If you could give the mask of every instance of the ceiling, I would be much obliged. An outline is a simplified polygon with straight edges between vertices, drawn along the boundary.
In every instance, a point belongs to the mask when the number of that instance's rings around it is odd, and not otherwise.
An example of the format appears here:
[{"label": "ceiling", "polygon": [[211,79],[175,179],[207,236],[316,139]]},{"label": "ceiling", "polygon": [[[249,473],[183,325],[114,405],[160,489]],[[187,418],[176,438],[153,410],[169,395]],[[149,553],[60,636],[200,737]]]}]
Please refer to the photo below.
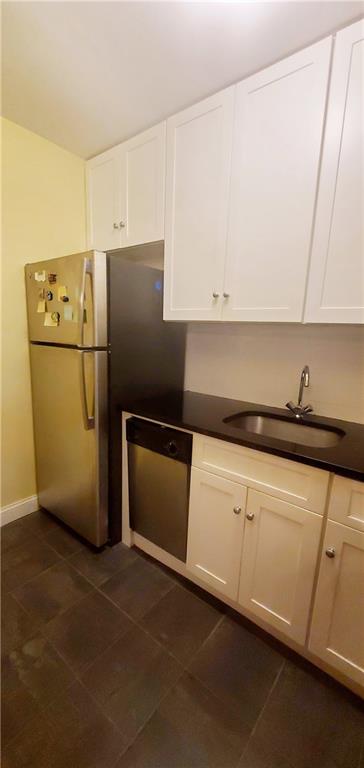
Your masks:
[{"label": "ceiling", "polygon": [[88,158],[152,125],[192,103],[252,73],[363,15],[364,5],[360,2],[55,2],[13,2],[2,2],[2,73],[3,77],[2,112],[4,116],[83,157]]}]

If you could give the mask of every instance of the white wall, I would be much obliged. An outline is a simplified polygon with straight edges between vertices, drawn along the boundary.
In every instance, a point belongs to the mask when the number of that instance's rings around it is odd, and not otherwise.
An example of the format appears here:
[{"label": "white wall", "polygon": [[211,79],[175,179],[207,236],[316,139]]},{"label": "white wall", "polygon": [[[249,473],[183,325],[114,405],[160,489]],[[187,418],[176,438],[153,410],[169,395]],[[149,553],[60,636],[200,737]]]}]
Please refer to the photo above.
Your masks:
[{"label": "white wall", "polygon": [[305,363],[311,367],[311,387],[304,392],[305,401],[313,405],[315,413],[340,419],[364,423],[364,327],[357,326],[265,324],[206,324],[190,323],[188,332],[185,389],[226,397],[281,407],[290,399],[296,401],[301,369]]}]

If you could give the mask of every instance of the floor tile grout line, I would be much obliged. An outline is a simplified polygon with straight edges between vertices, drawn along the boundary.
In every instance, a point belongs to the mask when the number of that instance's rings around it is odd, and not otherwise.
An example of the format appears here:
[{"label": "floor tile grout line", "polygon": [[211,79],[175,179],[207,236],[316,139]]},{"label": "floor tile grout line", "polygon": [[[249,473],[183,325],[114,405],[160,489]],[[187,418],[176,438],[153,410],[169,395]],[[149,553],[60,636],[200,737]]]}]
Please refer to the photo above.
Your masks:
[{"label": "floor tile grout line", "polygon": [[[58,561],[63,561],[69,565],[71,569],[88,582],[95,589],[99,588],[72,563],[70,562],[70,558],[82,551],[80,548],[77,552],[72,552],[72,554],[67,556],[61,555],[52,547],[41,539],[37,539],[43,543],[45,543],[58,557],[60,559],[48,566],[38,573],[15,587],[6,591],[5,594],[12,595],[14,598],[16,589],[21,589],[29,584],[36,579],[37,579],[45,573],[61,563]],[[130,568],[128,567],[134,563],[129,563],[125,568]],[[105,584],[108,579],[101,583]],[[118,574],[121,571],[117,571]]]},{"label": "floor tile grout line", "polygon": [[58,555],[59,559],[59,560],[53,563],[53,564],[42,570],[38,573],[20,584],[17,586],[12,588],[12,589],[5,591],[5,594],[9,594],[13,595],[14,594],[16,590],[21,589],[25,586],[45,573],[53,568],[57,565],[59,565],[59,561],[62,561],[66,559]]},{"label": "floor tile grout line", "polygon": [[[71,609],[88,596],[92,594],[92,591],[98,592],[106,598],[116,608],[127,617],[130,622],[135,625],[147,635],[167,653],[175,659],[181,667],[181,662],[164,646],[146,630],[144,626],[127,614],[121,607],[105,594],[99,586],[97,586],[71,564],[74,570],[78,573],[91,585],[91,589],[87,594],[82,596],[77,602],[73,604],[56,616],[63,615],[64,612]],[[45,636],[45,638],[51,645],[70,670],[74,679],[65,687],[64,691],[68,690],[76,681],[82,686],[105,718],[111,723],[122,736],[125,736],[115,722],[109,717],[100,704],[95,698],[84,683],[81,677],[70,666],[67,661],[53,644],[49,637]],[[239,763],[245,754],[261,719],[262,718],[281,676],[287,660],[283,660],[280,668],[277,673],[274,681],[266,699],[247,740],[247,742],[239,758]],[[112,765],[116,766],[119,760],[134,743],[143,730],[154,715],[164,700],[178,683],[183,675],[184,672],[189,671],[188,666],[183,666],[183,670],[178,678],[161,698],[146,721],[139,729],[135,736],[122,750]],[[188,663],[190,666],[196,657],[210,638],[222,623],[228,616],[225,612],[219,619],[215,626],[204,640],[202,644],[192,656]],[[168,594],[169,594],[176,585],[185,588],[178,582],[174,582],[168,592],[157,600],[148,610],[146,615]],[[196,676],[192,675],[203,687],[211,693],[217,701],[222,700],[201,680]],[[17,599],[17,597],[13,594],[15,600],[28,615],[32,616]],[[360,752],[358,768],[360,764],[360,759],[364,752],[364,744]],[[92,664],[105,652],[104,650],[90,663]],[[57,554],[59,558],[67,562],[68,558]],[[119,641],[122,633],[115,638],[115,643]],[[204,603],[203,599],[192,593],[195,597]],[[81,672],[84,674],[89,665]],[[45,570],[50,570],[56,563]],[[114,642],[107,647],[111,648]],[[43,704],[42,709],[47,706]],[[23,730],[21,728],[17,735]],[[103,584],[109,580],[107,578]]]},{"label": "floor tile grout line", "polygon": [[[101,585],[96,585],[86,576],[71,563],[68,564],[83,578],[90,584],[91,588],[100,594],[105,598],[127,618],[130,622],[136,626],[164,651],[176,661],[184,670],[188,669],[188,665],[182,662],[163,644],[136,619],[122,609],[120,605],[113,600],[109,595],[102,590],[102,586],[110,579],[106,579]],[[64,614],[79,604],[84,599],[92,593],[92,589],[90,591],[62,610],[46,622],[46,624]],[[158,605],[160,601],[176,587],[181,586],[179,583],[171,579],[172,582],[168,591],[149,606],[145,616]],[[195,653],[192,658],[199,652],[207,640],[225,618],[225,612],[219,619],[216,625],[200,647]],[[32,578],[16,589],[21,588],[53,568],[60,563],[57,562],[36,576]],[[22,605],[22,604],[14,594],[10,592],[18,604],[27,614],[30,618],[34,619],[38,618]],[[43,637],[51,643],[50,639],[45,630],[45,625],[42,620],[36,632],[40,631]],[[105,649],[91,662],[84,668],[83,673],[105,652]],[[133,565],[135,560],[112,576],[127,570]],[[201,597],[196,596],[203,604],[204,602]],[[68,562],[68,558],[60,557],[66,562]],[[154,569],[158,570],[158,565],[153,565]],[[107,651],[114,643],[113,643],[106,648]],[[57,651],[56,646],[52,645]],[[142,615],[141,619],[145,618]]]},{"label": "floor tile grout line", "polygon": [[[185,670],[187,669],[187,665],[183,662],[169,649],[144,626],[141,622],[130,615],[125,611],[105,593],[101,589],[95,588],[115,606],[124,613],[126,617],[155,643],[166,653],[170,656]],[[152,609],[153,609],[172,591],[176,584],[172,584],[170,589],[152,605],[145,615],[139,618],[144,619]],[[225,613],[218,621],[217,624],[220,624],[225,617]],[[203,642],[203,646],[208,637],[213,633],[216,628],[216,625],[206,639]],[[195,652],[198,653],[202,646],[201,647]]]},{"label": "floor tile grout line", "polygon": [[[179,659],[172,653],[156,638],[139,623],[122,609],[106,595],[100,591],[100,594],[107,598],[112,605],[118,608],[121,613],[129,620],[132,626],[127,629],[125,633],[118,637],[118,640],[127,635],[132,629],[136,627],[164,652],[173,659],[173,661],[177,662],[179,667],[183,670],[184,668]],[[117,641],[117,640],[114,641],[105,649],[91,662],[86,666],[82,673],[84,675],[91,667],[103,654],[110,650]]]},{"label": "floor tile grout line", "polygon": [[[87,593],[83,594],[72,603],[59,611],[56,615],[47,620],[41,619],[34,613],[30,612],[29,608],[25,607],[20,601],[18,597],[13,593],[9,593],[17,603],[25,612],[31,619],[40,621],[37,631],[44,629],[46,625],[52,621],[60,616],[64,615],[67,611],[78,605],[81,601],[87,597],[93,592],[91,588]],[[39,574],[39,576],[48,571],[52,569],[49,568]],[[31,580],[23,584],[29,584]],[[34,577],[35,579],[38,577]]]},{"label": "floor tile grout line", "polygon": [[[69,663],[62,653],[53,645],[52,641],[49,641],[54,649],[74,676],[75,678],[65,690],[67,690],[77,681],[85,690],[97,707],[98,709],[117,730],[123,738],[126,738],[122,730],[107,713],[92,692],[84,682],[83,676],[96,660],[96,658],[80,672],[73,670]],[[114,764],[114,767],[120,758],[134,742],[156,711],[164,699],[172,690],[181,678],[185,671],[181,664],[177,664],[180,668],[178,677],[168,689],[161,697],[148,718],[138,730],[132,740],[131,738],[119,754]],[[131,627],[124,633],[121,632],[113,642],[96,657],[98,659],[113,647],[117,642],[128,634],[132,627]]]},{"label": "floor tile grout line", "polygon": [[[117,760],[119,760],[121,756],[125,754],[129,748],[131,748],[137,739],[146,727],[149,722],[153,717],[165,699],[170,695],[186,673],[193,677],[194,680],[219,704],[223,703],[226,706],[233,711],[233,706],[231,703],[220,697],[206,685],[206,683],[190,673],[187,667],[182,667],[180,675],[172,685],[163,695],[156,706],[153,711],[145,722],[140,728],[133,739],[125,748],[119,756]],[[223,615],[217,624],[220,625],[225,617]],[[217,627],[217,625],[211,632],[206,640],[212,635]],[[245,748],[238,759],[239,762],[244,753]],[[248,736],[248,741],[251,739],[252,731]],[[275,680],[271,690],[273,690],[276,680]],[[277,678],[280,674],[280,670],[277,674]],[[116,762],[112,768],[115,768]],[[282,666],[285,665],[283,661]],[[198,650],[195,655],[199,652]]]},{"label": "floor tile grout line", "polygon": [[[74,679],[70,685],[64,690],[67,690],[73,686],[75,682],[79,683],[89,696],[96,706],[98,710],[116,729],[123,737],[124,735],[120,729],[107,713],[102,707],[100,703],[94,695],[85,684],[82,677],[86,669],[82,671],[82,675],[80,672],[76,672],[71,666],[66,658],[54,645],[51,640],[49,641],[53,648],[58,654],[62,660],[74,677]],[[115,643],[123,636],[121,632],[115,642]],[[114,641],[109,647],[110,648],[114,645]]]},{"label": "floor tile grout line", "polygon": [[[168,655],[172,657],[184,671],[188,671],[193,661],[205,644],[215,632],[227,616],[225,612],[219,617],[218,621],[188,662],[184,663],[169,649],[154,636],[139,620],[134,618],[121,608],[108,594],[103,591],[102,586],[110,579],[106,579],[101,585],[96,585],[86,576],[74,566],[70,564],[93,588],[93,589],[104,597],[125,616],[128,620],[146,635]],[[161,597],[156,600],[148,609],[145,615],[139,618],[142,619],[159,604],[164,597],[171,592],[174,588],[179,587],[187,592],[191,592],[178,582],[171,580],[170,589]],[[105,653],[114,645],[114,641],[104,649],[82,670],[83,676],[89,668]],[[70,606],[59,613],[55,618],[64,614],[66,611],[71,609],[92,592],[90,591]],[[190,673],[198,682],[203,684],[214,696],[215,694],[197,676]],[[193,592],[191,594],[203,604],[206,604],[204,600]],[[128,570],[135,562],[134,560],[118,573]],[[51,642],[47,634],[40,628],[44,637]],[[158,565],[152,565],[158,571]],[[123,636],[119,635],[115,642]],[[57,650],[56,646],[53,647]]]},{"label": "floor tile grout line", "polygon": [[[196,592],[187,585],[197,586],[201,591],[203,587],[199,587],[195,582],[191,581],[187,578],[173,571],[188,583],[186,585],[178,579],[173,579],[173,576],[169,576],[169,574],[166,574],[175,582],[175,586],[178,587],[192,595],[199,601],[204,605],[208,604],[209,605],[219,612],[224,612],[225,616],[227,611],[216,607],[208,600],[206,600]],[[206,593],[209,597],[215,598],[216,602],[220,602],[223,607],[227,608],[228,606],[220,601],[216,598],[210,593],[207,590]],[[158,567],[158,561],[156,560],[157,564],[155,567]]]},{"label": "floor tile grout line", "polygon": [[212,637],[224,621],[226,614],[222,614],[217,621],[215,625],[208,635],[202,643],[201,645],[195,652],[189,660],[188,664],[186,664],[185,669],[188,670],[193,662],[197,656],[202,650],[206,644]]},{"label": "floor tile grout line", "polygon": [[[146,727],[157,711],[163,702],[171,693],[178,684],[186,671],[180,664],[180,674],[170,687],[162,695],[151,713],[143,724],[138,730],[134,737],[125,748],[121,754],[119,755],[118,759],[127,752],[127,750],[131,748],[137,739]],[[117,764],[117,761],[113,767]]]},{"label": "floor tile grout line", "polygon": [[[176,583],[174,585],[193,595],[194,597],[205,605],[207,604],[213,607],[217,611],[227,616],[228,605],[224,603],[217,597],[206,590],[206,594],[206,595],[213,600],[207,600],[193,589],[194,586],[199,590],[205,592],[205,590],[196,583],[176,571],[173,570],[159,561],[154,559],[152,556],[148,555],[147,563],[150,562],[158,570],[159,566],[162,566],[164,573],[167,569],[167,576]],[[128,549],[134,549],[139,553],[139,548],[134,545]],[[222,606],[221,608],[213,605],[214,600]],[[148,554],[141,550],[140,550],[144,554]],[[138,556],[144,559],[142,555]],[[168,574],[170,570],[172,575]]]},{"label": "floor tile grout line", "polygon": [[[39,630],[44,638],[60,658],[72,675],[73,677],[72,681],[64,688],[63,692],[65,692],[77,682],[82,686],[100,711],[113,726],[123,735],[118,727],[102,708],[100,704],[82,680],[82,676],[86,671],[90,665],[87,665],[82,671],[82,675],[81,672],[76,672],[71,666],[67,659],[59,649],[55,645],[49,637],[44,633],[44,626],[39,628]],[[123,635],[122,630],[115,640],[108,646],[107,650],[113,646]],[[91,594],[91,590],[88,594],[83,596],[75,605],[79,603],[83,599],[89,596]],[[41,710],[46,708],[47,704],[39,704]],[[102,655],[105,651],[105,648],[94,660],[94,661]],[[50,702],[53,703],[58,699],[56,698]],[[20,730],[17,735],[21,732]]]},{"label": "floor tile grout line", "polygon": [[[110,576],[106,578],[101,583],[97,585],[76,566],[72,563],[70,563],[74,569],[90,583],[91,583],[94,588],[101,591],[101,587],[109,581],[116,576],[129,569],[136,561],[134,559],[132,562],[128,563],[123,567],[119,569],[114,573]],[[71,558],[74,556],[72,555],[69,557]],[[78,554],[77,552],[73,554]]]},{"label": "floor tile grout line", "polygon": [[[141,622],[162,600],[176,588],[180,587],[198,599],[202,604],[206,605],[205,601],[200,597],[184,587],[179,583],[171,579],[172,583],[169,590],[155,601],[148,609],[146,613],[137,620],[125,611],[106,593],[100,588],[104,585],[99,585],[99,587],[94,587],[114,605],[116,606],[140,629],[156,643],[185,669],[189,668],[186,663],[185,665],[177,656],[154,636]],[[227,613],[223,613],[218,620],[216,624],[200,646],[193,655],[191,659],[194,659],[195,655],[199,652],[209,638],[224,619]],[[158,570],[158,565],[153,566]]]},{"label": "floor tile grout line", "polygon": [[[72,569],[76,571],[79,575],[89,583],[93,589],[102,595],[115,607],[133,623],[185,669],[187,669],[187,665],[183,663],[164,645],[136,619],[122,609],[120,605],[111,598],[102,588],[111,578],[129,569],[138,559],[145,560],[138,553],[136,560],[129,563],[99,585],[96,585],[68,559],[82,551],[81,549],[67,557],[60,555],[55,549],[54,551],[61,560],[68,563]],[[166,574],[171,580],[170,588],[165,593],[149,606],[145,616],[157,606],[161,600],[175,588],[180,588],[190,592],[183,584]],[[86,595],[82,595],[79,599],[58,613],[53,617],[49,621],[62,615],[77,605],[86,597],[90,594],[91,590]],[[57,562],[14,589],[20,589],[39,577],[60,563]],[[30,618],[36,618],[30,611],[26,609],[14,594],[10,592],[20,606],[28,614]],[[145,561],[155,570],[158,571],[158,563],[149,562],[149,559]],[[192,592],[190,593],[203,604],[206,604],[202,597]],[[224,618],[226,614],[224,613],[215,626],[210,634],[211,635]],[[39,628],[45,638],[49,640],[48,636],[45,632],[43,623]],[[35,534],[37,538],[52,549],[51,545],[44,541],[40,534]],[[205,639],[202,645],[196,652],[200,650],[210,635]],[[88,670],[90,665],[86,665]],[[99,657],[99,654],[94,660]]]},{"label": "floor tile grout line", "polygon": [[44,535],[39,532],[33,532],[32,536],[33,535],[40,541],[51,549],[58,554],[59,557],[66,560],[76,554],[83,550],[84,546],[86,546],[80,543],[80,548],[76,550],[68,555],[61,554],[56,548],[56,547],[48,542],[46,537],[55,531],[59,531],[60,530],[66,532],[70,537],[73,541],[77,541],[77,539],[72,537],[71,533],[67,531],[59,525],[59,526],[55,522],[55,527],[47,532],[48,533]]},{"label": "floor tile grout line", "polygon": [[[46,709],[57,701],[60,695],[65,694],[75,683],[79,683],[81,685],[95,705],[100,713],[110,722],[120,735],[124,737],[124,735],[120,729],[104,710],[92,693],[86,686],[81,678],[71,667],[67,660],[48,638],[46,638],[53,649],[61,659],[67,668],[71,673],[73,677],[69,684],[66,685],[64,689],[48,702],[43,704],[38,702],[39,708],[42,714],[46,713]],[[8,747],[14,740],[19,737],[22,732],[28,725],[32,718],[30,718],[9,741],[6,745]],[[125,750],[125,747],[119,755],[117,759],[119,759]]]},{"label": "floor tile grout line", "polygon": [[[114,765],[134,742],[159,707],[166,696],[170,693],[186,671],[187,667],[180,662],[175,656],[136,620],[131,617],[100,588],[95,586],[91,581],[84,576],[94,589],[97,592],[107,599],[115,607],[135,626],[147,636],[178,664],[179,670],[179,675],[177,679],[173,684],[158,701],[152,712],[146,721],[140,728],[134,738],[125,747],[119,755]],[[62,653],[52,641],[44,632],[44,627],[41,627],[42,634],[66,665],[74,677],[73,682],[68,686],[66,690],[76,681],[81,684],[102,713],[117,729],[120,734],[124,736],[123,732],[107,714],[89,689],[85,684],[83,678],[92,665],[111,649],[117,642],[128,634],[132,629],[132,625],[126,632],[122,632],[88,664],[80,671],[75,671]],[[151,606],[150,611],[154,607],[178,584],[172,583],[169,590]],[[209,633],[208,637],[210,637],[218,626],[226,618],[224,613],[219,619],[213,630]],[[76,605],[91,594],[91,590],[87,595],[83,596],[78,602],[68,607],[71,608]],[[219,700],[214,693],[209,691],[216,698],[218,702]],[[66,613],[63,610],[62,614],[57,614],[57,616]],[[203,686],[208,690],[206,686],[202,683]]]},{"label": "floor tile grout line", "polygon": [[237,765],[238,766],[240,761],[244,756],[253,737],[257,729],[259,723],[262,718],[265,711],[273,693],[278,683],[284,669],[286,665],[286,661],[287,660],[283,659],[282,663],[276,675],[272,685],[269,691],[266,699],[258,715],[250,734],[246,744],[239,758]]},{"label": "floor tile grout line", "polygon": [[[68,611],[79,605],[80,603],[91,595],[93,591],[100,594],[105,597],[102,592],[101,592],[95,588],[84,595],[83,595],[76,601],[53,617],[48,622],[42,623],[38,626],[35,632],[30,635],[29,640],[38,633],[51,645],[70,670],[77,680],[82,681],[82,677],[91,666],[97,660],[119,640],[132,629],[128,627],[125,633],[121,630],[115,639],[105,648],[89,663],[82,670],[82,675],[81,672],[77,673],[59,650],[50,636],[46,632],[46,627],[48,623],[59,617],[64,615]],[[121,614],[131,621],[132,625],[136,623],[115,603],[109,601]],[[34,618],[34,615],[29,612],[14,596],[17,602],[30,618]],[[14,651],[25,643],[16,646],[9,652]]]},{"label": "floor tile grout line", "polygon": [[[178,587],[191,594],[204,605],[206,604],[202,597],[190,590],[182,583],[178,580],[175,580],[167,574],[172,582],[168,591],[149,606],[147,612],[140,619],[136,619],[122,609],[120,605],[109,596],[102,588],[107,582],[115,576],[130,569],[139,558],[143,560],[142,556],[138,554],[138,558],[117,571],[99,585],[95,585],[89,578],[72,563],[68,564],[91,585],[93,589],[104,597],[125,616],[130,622],[136,626],[164,651],[176,661],[185,671],[189,671],[189,668],[196,657],[210,638],[217,630],[227,616],[226,611],[222,614],[214,627],[204,640],[202,644],[195,652],[187,663],[182,662],[177,656],[154,636],[139,620],[144,619],[173,589]],[[114,645],[114,642],[98,654],[93,661],[88,664],[83,671],[83,674],[108,650]],[[91,591],[57,614],[56,618],[80,603],[86,597],[91,593]],[[150,562],[149,558],[144,561],[148,562],[154,570],[158,570],[158,563]],[[199,683],[203,683],[198,676],[190,673]],[[68,562],[68,558],[61,556],[57,553],[64,561]],[[43,636],[47,639],[51,639],[42,631]],[[214,693],[210,689],[206,686],[210,693]],[[72,553],[71,557],[77,553]],[[122,639],[119,634],[118,639]]]},{"label": "floor tile grout line", "polygon": [[77,539],[72,537],[71,533],[65,529],[54,520],[54,528],[52,528],[46,533],[48,534],[43,534],[39,531],[27,530],[26,526],[21,525],[21,530],[25,533],[27,537],[31,538],[33,537],[44,544],[57,554],[61,559],[66,559],[71,556],[80,552],[85,545],[80,542],[80,549],[77,550],[69,555],[63,555],[59,553],[57,549],[53,546],[46,540],[46,536],[56,530],[58,531],[61,530],[65,531],[75,542]]}]

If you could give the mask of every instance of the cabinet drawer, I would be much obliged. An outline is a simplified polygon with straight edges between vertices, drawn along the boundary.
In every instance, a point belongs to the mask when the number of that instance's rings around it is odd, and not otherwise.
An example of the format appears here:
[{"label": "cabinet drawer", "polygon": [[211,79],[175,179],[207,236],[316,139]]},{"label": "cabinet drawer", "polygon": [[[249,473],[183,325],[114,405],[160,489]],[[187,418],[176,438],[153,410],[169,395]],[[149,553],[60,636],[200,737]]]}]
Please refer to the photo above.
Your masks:
[{"label": "cabinet drawer", "polygon": [[335,476],[331,493],[328,516],[332,520],[349,526],[353,528],[364,532],[364,483],[351,480],[347,478]]},{"label": "cabinet drawer", "polygon": [[194,435],[192,464],[196,467],[245,485],[273,496],[323,515],[327,492],[329,473],[319,469],[230,443],[201,435]]}]

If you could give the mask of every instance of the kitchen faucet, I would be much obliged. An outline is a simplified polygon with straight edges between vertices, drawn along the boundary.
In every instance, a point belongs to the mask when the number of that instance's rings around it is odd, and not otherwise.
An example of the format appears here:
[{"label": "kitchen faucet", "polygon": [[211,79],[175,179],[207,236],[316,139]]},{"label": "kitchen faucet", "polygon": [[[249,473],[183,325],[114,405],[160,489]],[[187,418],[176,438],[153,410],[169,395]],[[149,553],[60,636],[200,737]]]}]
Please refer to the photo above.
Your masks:
[{"label": "kitchen faucet", "polygon": [[311,413],[313,409],[311,405],[302,406],[303,391],[304,387],[308,387],[310,382],[310,373],[308,365],[305,365],[301,373],[299,391],[298,398],[298,402],[296,405],[291,401],[287,402],[286,406],[295,416],[298,419],[302,418],[305,414]]}]

